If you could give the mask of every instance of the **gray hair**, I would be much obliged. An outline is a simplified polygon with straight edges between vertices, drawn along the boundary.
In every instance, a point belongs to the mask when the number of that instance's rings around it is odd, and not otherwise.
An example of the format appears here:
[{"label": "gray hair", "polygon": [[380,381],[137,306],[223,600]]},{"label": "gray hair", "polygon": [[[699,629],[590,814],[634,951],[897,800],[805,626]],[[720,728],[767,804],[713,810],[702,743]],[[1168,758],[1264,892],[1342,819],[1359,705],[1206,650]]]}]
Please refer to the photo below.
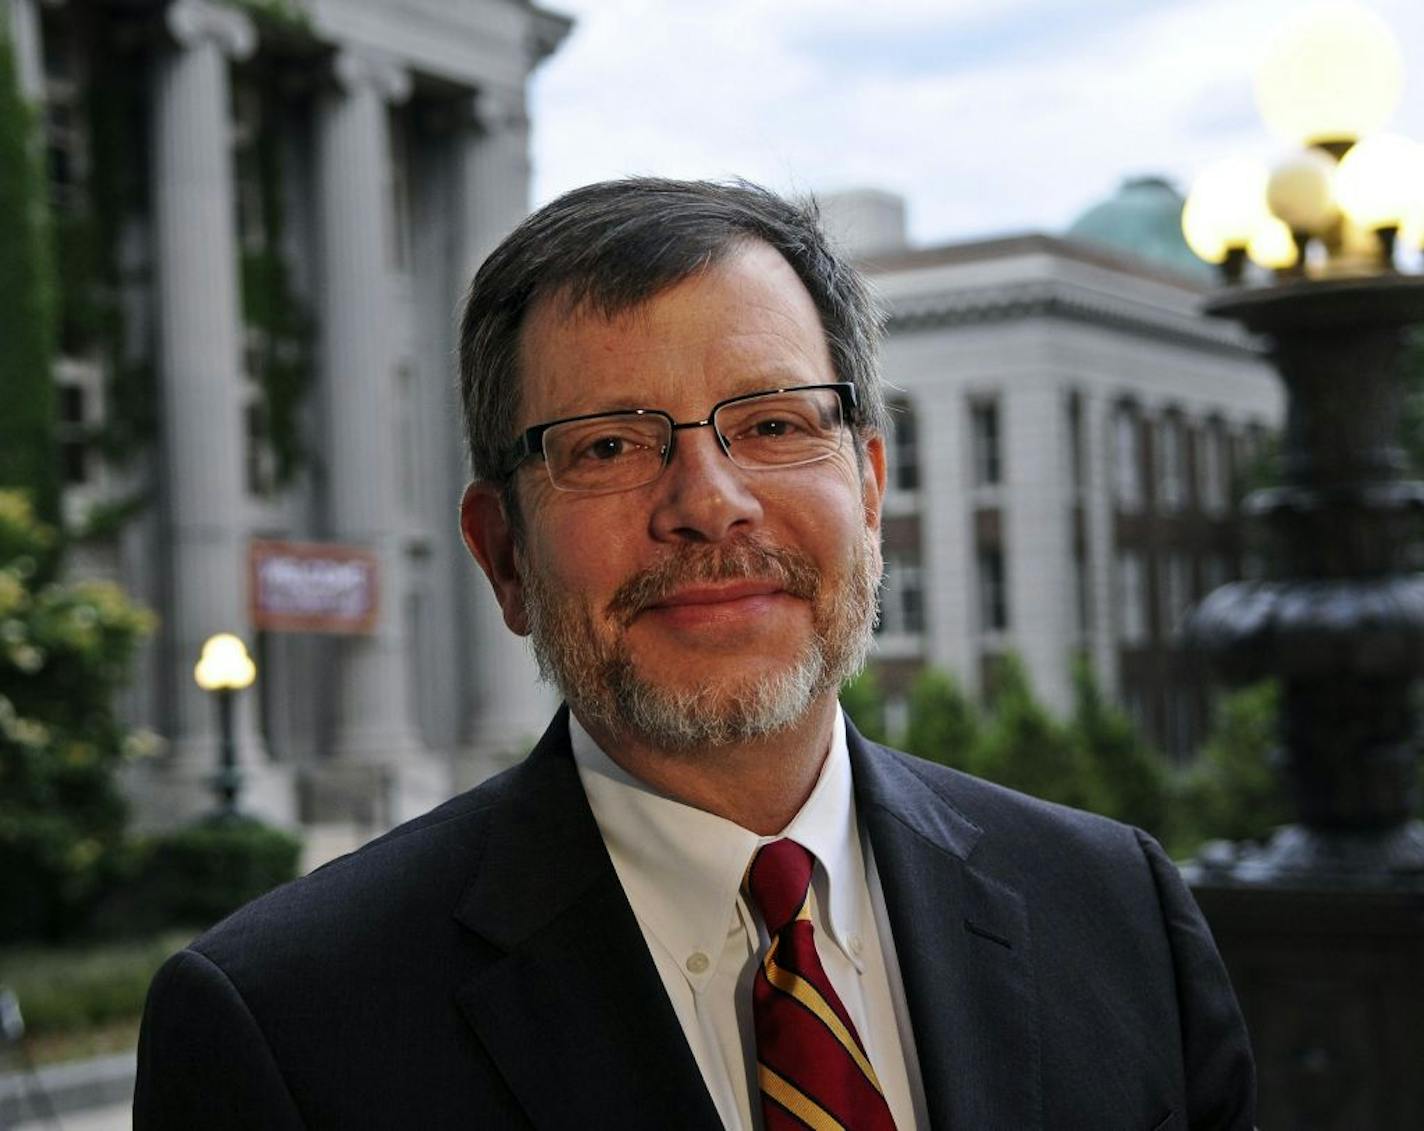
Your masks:
[{"label": "gray hair", "polygon": [[775,248],[796,272],[818,309],[837,378],[855,384],[858,400],[855,424],[860,439],[885,432],[888,420],[876,355],[884,321],[859,274],[833,251],[819,224],[819,210],[813,199],[794,203],[747,181],[720,183],[639,177],[593,184],[568,192],[525,219],[482,264],[468,292],[460,328],[460,385],[472,471],[476,479],[499,480],[509,472],[499,461],[514,438],[520,406],[519,344],[524,319],[540,299],[559,294],[573,311],[585,306],[608,319],[632,309],[753,240]]}]

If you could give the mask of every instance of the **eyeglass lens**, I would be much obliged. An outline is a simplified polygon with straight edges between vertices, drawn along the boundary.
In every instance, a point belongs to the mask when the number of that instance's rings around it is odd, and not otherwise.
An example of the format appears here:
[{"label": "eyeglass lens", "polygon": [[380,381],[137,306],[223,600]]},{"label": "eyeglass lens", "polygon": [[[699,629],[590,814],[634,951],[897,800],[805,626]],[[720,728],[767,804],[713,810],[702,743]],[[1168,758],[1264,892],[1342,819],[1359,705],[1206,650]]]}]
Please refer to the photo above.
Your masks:
[{"label": "eyeglass lens", "polygon": [[[833,389],[807,389],[763,394],[736,400],[719,406],[711,420],[728,455],[740,467],[756,470],[791,466],[824,460],[838,450],[843,438],[841,400]],[[576,491],[606,491],[628,489],[648,483],[660,475],[673,441],[673,428],[666,417],[656,414],[613,413],[553,426],[543,436],[543,448],[551,481],[560,489]]]}]

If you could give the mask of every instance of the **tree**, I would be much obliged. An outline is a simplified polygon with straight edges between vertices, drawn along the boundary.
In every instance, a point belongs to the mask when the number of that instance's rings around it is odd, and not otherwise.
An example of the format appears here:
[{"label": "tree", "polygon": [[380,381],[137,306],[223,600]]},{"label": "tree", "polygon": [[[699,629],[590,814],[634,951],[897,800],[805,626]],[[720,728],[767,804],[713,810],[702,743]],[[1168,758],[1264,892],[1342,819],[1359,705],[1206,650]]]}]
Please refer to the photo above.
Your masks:
[{"label": "tree", "polygon": [[96,581],[44,581],[36,565],[50,550],[57,536],[53,528],[37,521],[23,493],[0,490],[0,877],[0,940],[58,936],[76,929],[118,867],[126,810],[116,779],[121,764],[150,746],[152,738],[127,728],[114,713],[115,691],[126,682],[135,650],[154,624],[151,614],[133,605],[114,584]]},{"label": "tree", "polygon": [[972,770],[981,777],[1049,801],[1085,808],[1092,803],[1088,769],[1067,727],[1058,721],[1035,699],[1029,678],[1019,657],[1007,653],[1001,661],[991,710],[973,761]]},{"label": "tree", "polygon": [[1274,765],[1277,742],[1278,689],[1274,681],[1266,681],[1224,696],[1215,707],[1212,729],[1196,762],[1184,772],[1177,786],[1177,821],[1172,843],[1173,855],[1186,856],[1207,839],[1251,840],[1264,838],[1277,826],[1289,820],[1289,808]]},{"label": "tree", "polygon": [[1141,827],[1159,838],[1165,836],[1169,810],[1168,792],[1169,772],[1161,757],[1146,744],[1127,714],[1104,699],[1089,661],[1079,659],[1074,668],[1075,706],[1070,726],[1073,743],[1085,758],[1090,807],[1101,814]]},{"label": "tree", "polygon": [[839,697],[842,708],[863,736],[872,741],[883,743],[887,741],[883,701],[874,674],[868,667],[842,686]]},{"label": "tree", "polygon": [[52,522],[58,520],[60,491],[55,398],[52,368],[54,294],[49,255],[43,180],[38,166],[32,114],[20,95],[12,46],[5,28],[0,24],[0,486],[26,489],[39,515]]},{"label": "tree", "polygon": [[925,668],[912,685],[909,706],[909,724],[902,743],[906,751],[924,759],[967,771],[972,771],[981,727],[978,710],[951,675],[936,668]]}]

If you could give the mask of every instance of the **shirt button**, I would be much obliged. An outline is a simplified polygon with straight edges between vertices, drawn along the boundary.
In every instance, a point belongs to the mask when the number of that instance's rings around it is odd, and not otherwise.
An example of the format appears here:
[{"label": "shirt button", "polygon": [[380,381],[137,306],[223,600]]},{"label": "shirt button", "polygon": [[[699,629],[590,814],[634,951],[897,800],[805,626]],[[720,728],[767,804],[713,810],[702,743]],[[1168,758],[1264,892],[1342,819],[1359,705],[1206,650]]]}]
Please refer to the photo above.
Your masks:
[{"label": "shirt button", "polygon": [[852,935],[849,940],[849,948],[853,956],[860,958],[863,951],[863,946],[861,938],[857,935]]},{"label": "shirt button", "polygon": [[695,952],[686,959],[685,965],[687,970],[694,975],[704,974],[710,967],[710,959],[705,953]]}]

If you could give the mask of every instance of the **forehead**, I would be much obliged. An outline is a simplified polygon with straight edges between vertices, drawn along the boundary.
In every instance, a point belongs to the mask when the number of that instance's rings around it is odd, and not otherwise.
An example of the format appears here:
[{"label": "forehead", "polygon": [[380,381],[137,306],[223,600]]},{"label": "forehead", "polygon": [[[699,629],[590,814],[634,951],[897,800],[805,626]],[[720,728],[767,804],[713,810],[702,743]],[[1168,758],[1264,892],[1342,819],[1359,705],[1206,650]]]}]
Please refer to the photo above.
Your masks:
[{"label": "forehead", "polygon": [[788,262],[768,244],[753,242],[735,248],[705,269],[657,293],[644,303],[608,318],[586,305],[572,310],[560,294],[537,301],[522,327],[520,343],[520,426],[571,415],[629,407],[663,408],[675,412],[698,413],[724,397],[780,385],[821,383],[836,379],[827,341],[814,301]]}]

